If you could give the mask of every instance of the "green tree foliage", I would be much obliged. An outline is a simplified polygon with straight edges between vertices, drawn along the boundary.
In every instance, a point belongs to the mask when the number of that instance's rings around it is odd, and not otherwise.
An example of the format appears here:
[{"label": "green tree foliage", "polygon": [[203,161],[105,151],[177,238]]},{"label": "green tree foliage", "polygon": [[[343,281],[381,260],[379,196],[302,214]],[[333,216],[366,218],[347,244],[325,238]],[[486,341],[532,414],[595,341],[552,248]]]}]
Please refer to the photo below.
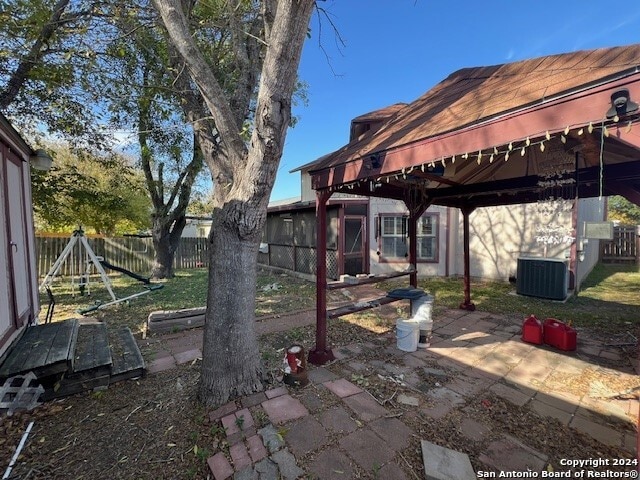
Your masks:
[{"label": "green tree foliage", "polygon": [[96,39],[102,36],[100,29],[106,22],[95,23],[99,11],[96,3],[79,0],[59,0],[53,3],[42,0],[1,0],[0,5],[0,109],[26,134],[33,138],[45,132],[60,134],[68,141],[80,141],[101,145],[105,138],[97,122],[96,98],[92,96],[93,89],[87,88],[90,77],[87,73],[95,64],[97,43]]},{"label": "green tree foliage", "polygon": [[48,172],[32,171],[32,183],[34,207],[37,229],[47,231],[57,231],[70,232],[80,224],[87,230],[110,235],[135,232],[149,227],[150,202],[145,188],[143,176],[131,166],[129,160],[119,155],[94,155],[83,152],[77,153],[65,145],[48,145],[55,159],[52,169]]},{"label": "green tree foliage", "polygon": [[608,198],[608,218],[611,220],[618,221],[624,225],[640,225],[640,206],[636,205],[625,198],[621,196],[613,196]]}]

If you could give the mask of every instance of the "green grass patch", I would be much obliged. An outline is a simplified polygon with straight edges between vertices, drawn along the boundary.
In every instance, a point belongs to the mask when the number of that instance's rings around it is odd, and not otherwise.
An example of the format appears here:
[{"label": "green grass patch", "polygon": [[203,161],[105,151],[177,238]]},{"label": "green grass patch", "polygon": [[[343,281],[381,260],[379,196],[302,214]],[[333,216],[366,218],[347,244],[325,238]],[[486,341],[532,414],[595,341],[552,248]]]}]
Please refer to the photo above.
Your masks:
[{"label": "green grass patch", "polygon": [[[202,307],[206,305],[208,282],[208,269],[203,269],[177,270],[175,278],[158,282],[163,288],[132,299],[130,301],[112,305],[88,314],[99,319],[108,321],[111,326],[128,326],[135,334],[143,331],[149,313],[156,310],[174,310],[188,308]],[[256,316],[279,315],[312,308],[315,304],[315,284],[298,278],[259,269],[256,292]],[[80,295],[77,285],[73,290],[70,278],[57,278],[51,288],[56,301],[54,313],[54,321],[80,317],[77,311],[97,304],[110,302],[111,298],[105,286],[100,281],[96,275],[91,282],[91,295]],[[110,276],[112,288],[117,298],[123,298],[145,290],[142,284],[124,275]],[[42,294],[40,298],[43,318],[48,304],[47,294]]]},{"label": "green grass patch", "polygon": [[[617,333],[637,329],[640,325],[640,269],[636,266],[610,265],[598,264],[583,284],[581,291],[564,302],[517,295],[515,285],[505,282],[475,280],[471,282],[471,298],[477,310],[523,318],[534,313],[539,318],[556,318],[565,322],[571,321],[574,326],[591,328],[596,330]],[[418,287],[435,296],[434,308],[458,308],[464,297],[462,278],[439,278],[420,279]],[[398,281],[381,283],[381,288],[390,289],[405,285]]]}]

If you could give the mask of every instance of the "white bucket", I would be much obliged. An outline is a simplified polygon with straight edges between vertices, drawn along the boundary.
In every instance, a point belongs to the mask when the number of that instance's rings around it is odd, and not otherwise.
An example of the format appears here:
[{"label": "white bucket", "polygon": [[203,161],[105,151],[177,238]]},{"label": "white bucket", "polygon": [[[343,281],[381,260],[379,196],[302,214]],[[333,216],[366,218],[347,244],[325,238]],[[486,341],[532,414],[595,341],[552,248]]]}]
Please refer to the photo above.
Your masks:
[{"label": "white bucket", "polygon": [[433,296],[429,295],[423,295],[411,301],[412,320],[419,324],[419,338],[417,346],[419,348],[428,348],[430,345],[433,326],[432,316]]},{"label": "white bucket", "polygon": [[407,352],[413,352],[417,350],[419,335],[419,324],[413,320],[409,319],[397,319],[396,327],[397,345],[397,349]]}]

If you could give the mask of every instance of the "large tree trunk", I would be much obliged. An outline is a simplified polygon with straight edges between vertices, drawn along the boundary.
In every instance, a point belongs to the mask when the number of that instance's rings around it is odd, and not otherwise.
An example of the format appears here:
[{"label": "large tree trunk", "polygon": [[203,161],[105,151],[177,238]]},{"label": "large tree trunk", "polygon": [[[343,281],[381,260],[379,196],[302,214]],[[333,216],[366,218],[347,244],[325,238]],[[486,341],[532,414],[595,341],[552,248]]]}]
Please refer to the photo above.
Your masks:
[{"label": "large tree trunk", "polygon": [[229,218],[234,214],[224,209],[219,209],[214,212],[214,222],[212,226],[207,307],[204,337],[203,364],[199,390],[199,397],[204,404],[212,407],[226,403],[230,399],[262,390],[262,366],[255,329],[255,297],[257,272],[256,268],[258,244],[254,239],[242,239],[238,237],[237,227],[230,225]]},{"label": "large tree trunk", "polygon": [[[234,397],[262,390],[260,353],[254,330],[257,252],[266,217],[266,209],[275,178],[291,116],[291,99],[295,86],[297,69],[314,4],[314,0],[261,0],[261,13],[254,20],[263,22],[263,39],[252,50],[243,47],[258,40],[255,34],[248,35],[237,17],[230,25],[237,41],[232,41],[234,57],[240,70],[239,85],[231,102],[189,30],[189,20],[181,0],[153,0],[174,45],[184,60],[215,123],[216,138],[211,142],[196,126],[196,132],[215,185],[208,297],[203,348],[203,364],[199,395],[202,402],[211,407],[219,405]],[[251,105],[255,105],[252,134],[248,142],[241,132]],[[255,102],[252,94],[257,86]],[[261,49],[265,55],[256,55]]]},{"label": "large tree trunk", "polygon": [[152,268],[151,277],[157,279],[174,278],[174,265],[175,253],[178,247],[184,229],[186,225],[186,220],[183,213],[172,225],[168,219],[164,219],[153,218],[152,237],[155,253],[154,262]]}]

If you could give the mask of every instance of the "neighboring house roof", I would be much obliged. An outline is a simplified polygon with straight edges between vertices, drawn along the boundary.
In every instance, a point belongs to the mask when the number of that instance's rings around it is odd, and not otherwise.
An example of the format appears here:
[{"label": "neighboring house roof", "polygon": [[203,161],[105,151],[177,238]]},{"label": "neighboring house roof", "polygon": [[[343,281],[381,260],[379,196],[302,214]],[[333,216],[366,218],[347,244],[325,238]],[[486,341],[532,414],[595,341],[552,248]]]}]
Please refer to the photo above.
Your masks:
[{"label": "neighboring house roof", "polygon": [[[569,154],[569,143],[581,144],[584,167],[597,168],[601,134],[606,123],[610,129],[604,154],[605,163],[620,164],[637,159],[640,140],[623,125],[604,117],[611,104],[611,93],[626,87],[636,103],[640,97],[640,44],[627,46],[575,52],[532,59],[507,64],[463,69],[456,71],[412,103],[403,108],[377,129],[369,131],[332,153],[307,165],[315,189],[329,188],[359,194],[404,198],[403,189],[420,187],[427,190],[423,193],[441,204],[460,205],[478,192],[491,190],[497,194],[503,186],[494,183],[529,177],[528,183],[515,184],[534,190],[532,183],[544,158],[531,147],[536,142],[545,142]],[[487,162],[491,153],[501,154],[506,161],[512,151],[522,151],[523,162]],[[494,197],[485,203],[497,204],[502,201]],[[627,121],[638,122],[638,115],[634,113]],[[390,185],[376,186],[385,179]],[[473,192],[468,188],[470,184],[477,186]],[[513,202],[526,200],[514,197]],[[405,174],[413,172],[411,179]]]}]

